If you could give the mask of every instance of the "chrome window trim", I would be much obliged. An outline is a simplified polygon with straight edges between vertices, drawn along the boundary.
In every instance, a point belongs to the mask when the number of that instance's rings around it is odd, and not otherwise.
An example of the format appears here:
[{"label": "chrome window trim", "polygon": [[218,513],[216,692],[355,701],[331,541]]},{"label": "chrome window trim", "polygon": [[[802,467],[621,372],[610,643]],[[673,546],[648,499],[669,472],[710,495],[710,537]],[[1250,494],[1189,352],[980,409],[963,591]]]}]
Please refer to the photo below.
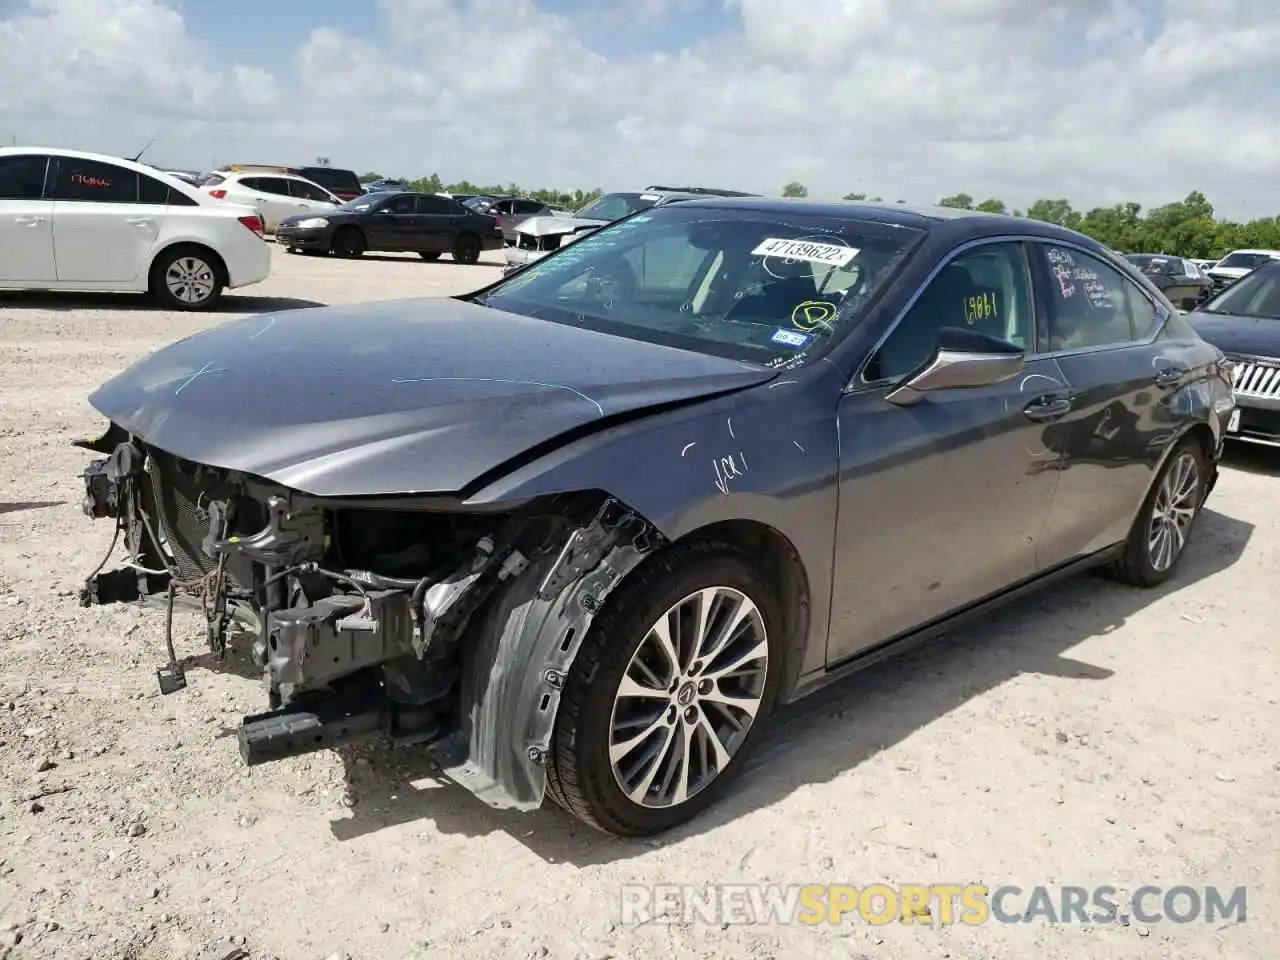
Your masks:
[{"label": "chrome window trim", "polygon": [[[1171,316],[1170,312],[1151,297],[1145,289],[1125,276],[1125,272],[1094,251],[1074,241],[1036,235],[1023,234],[983,237],[969,240],[952,249],[927,275],[860,363],[857,371],[843,390],[845,394],[883,388],[895,383],[895,379],[866,380],[864,376],[867,365],[893,333],[923,293],[941,271],[958,257],[977,247],[1000,243],[1040,244],[1067,248],[1100,261],[1114,270],[1131,284],[1156,310],[1157,322],[1150,336],[1144,339],[1088,347],[1039,352],[1029,350],[1026,355],[1030,359],[1056,359],[1103,352],[1152,344],[1163,334]],[[1028,263],[1032,292],[1033,325],[1036,311],[1036,280],[1034,268]]]}]

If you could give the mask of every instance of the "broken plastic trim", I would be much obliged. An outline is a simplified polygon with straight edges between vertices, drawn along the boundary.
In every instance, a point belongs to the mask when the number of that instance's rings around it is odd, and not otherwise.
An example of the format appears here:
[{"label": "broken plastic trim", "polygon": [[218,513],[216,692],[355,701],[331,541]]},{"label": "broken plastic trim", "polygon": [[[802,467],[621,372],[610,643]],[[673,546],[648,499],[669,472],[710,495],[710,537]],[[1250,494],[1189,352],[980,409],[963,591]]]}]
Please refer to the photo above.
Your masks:
[{"label": "broken plastic trim", "polygon": [[608,509],[621,507],[611,499],[589,526],[577,529],[557,556],[529,566],[498,598],[466,650],[468,657],[461,690],[462,729],[434,749],[445,774],[494,808],[528,811],[541,806],[546,788],[545,758],[550,747],[563,684],[597,612],[616,585],[661,543],[661,535],[637,515],[622,508],[621,518],[605,518]]}]

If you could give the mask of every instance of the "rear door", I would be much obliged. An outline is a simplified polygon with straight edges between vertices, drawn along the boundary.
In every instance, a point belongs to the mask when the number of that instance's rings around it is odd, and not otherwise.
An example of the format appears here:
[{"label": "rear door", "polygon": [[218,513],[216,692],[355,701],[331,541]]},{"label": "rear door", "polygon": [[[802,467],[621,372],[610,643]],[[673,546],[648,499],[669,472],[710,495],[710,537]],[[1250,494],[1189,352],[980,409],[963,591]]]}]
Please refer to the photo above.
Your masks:
[{"label": "rear door", "polygon": [[1033,243],[1047,306],[1048,348],[1062,370],[1072,396],[1070,413],[1045,440],[1062,452],[1062,472],[1041,545],[1042,556],[1050,566],[1102,549],[1125,539],[1178,419],[1171,400],[1176,392],[1196,377],[1202,358],[1198,344],[1160,335],[1171,313],[1119,270],[1088,251],[1066,243]]},{"label": "rear door", "polygon": [[45,184],[50,160],[46,155],[25,154],[0,157],[0,283],[45,283],[57,280],[53,239],[53,201],[45,199]]},{"label": "rear door", "polygon": [[153,189],[148,190],[149,203],[140,203],[139,173],[105,162],[56,156],[52,166],[49,194],[53,200],[54,255],[59,282],[120,284],[136,281],[140,288],[146,284],[145,274],[162,229],[167,208]]},{"label": "rear door", "polygon": [[435,196],[420,195],[416,198],[419,217],[418,249],[424,252],[451,252],[457,234],[462,230],[464,223],[469,217],[469,211],[454,199]]}]

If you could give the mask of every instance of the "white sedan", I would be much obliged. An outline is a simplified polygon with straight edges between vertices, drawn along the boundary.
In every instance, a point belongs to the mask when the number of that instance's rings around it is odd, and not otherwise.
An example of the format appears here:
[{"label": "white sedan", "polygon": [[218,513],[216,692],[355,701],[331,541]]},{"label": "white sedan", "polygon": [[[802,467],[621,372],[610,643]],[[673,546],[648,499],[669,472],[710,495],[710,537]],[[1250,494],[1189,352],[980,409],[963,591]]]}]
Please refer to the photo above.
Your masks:
[{"label": "white sedan", "polygon": [[200,189],[214,199],[250,206],[262,216],[266,233],[273,233],[281,220],[287,217],[313,211],[331,211],[344,203],[340,198],[305,178],[290,174],[248,171],[217,173],[201,184]]},{"label": "white sedan", "polygon": [[211,307],[225,290],[264,281],[270,272],[270,249],[264,239],[262,220],[251,208],[219,204],[189,184],[145,165],[109,156],[68,150],[12,147],[0,149],[0,290],[148,293],[169,309],[196,310]]}]

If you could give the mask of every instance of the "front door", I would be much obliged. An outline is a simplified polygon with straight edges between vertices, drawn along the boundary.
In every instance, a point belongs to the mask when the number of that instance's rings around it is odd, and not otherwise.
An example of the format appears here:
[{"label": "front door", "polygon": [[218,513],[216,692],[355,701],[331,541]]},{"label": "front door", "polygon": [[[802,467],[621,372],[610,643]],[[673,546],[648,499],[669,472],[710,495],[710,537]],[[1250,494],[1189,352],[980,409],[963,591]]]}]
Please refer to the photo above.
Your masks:
[{"label": "front door", "polygon": [[106,162],[60,157],[52,163],[50,195],[53,199],[54,250],[58,281],[76,284],[123,284],[138,280],[149,264],[167,213],[165,204],[139,204],[139,175],[135,172]]},{"label": "front door", "polygon": [[465,221],[470,217],[470,211],[451,198],[423,195],[418,195],[417,200],[418,222],[417,243],[423,252],[452,252],[455,237],[460,233]]},{"label": "front door", "polygon": [[1042,562],[1052,566],[1107,547],[1126,538],[1176,423],[1168,402],[1201,362],[1196,343],[1156,336],[1168,313],[1119,270],[1081,249],[1059,244],[1037,243],[1032,246],[1046,291],[1048,346],[1057,358],[1073,396],[1070,414],[1055,427],[1054,445],[1064,453],[1059,487],[1041,545]]},{"label": "front door", "polygon": [[[932,278],[871,357],[839,406],[840,481],[831,630],[827,658],[831,666],[1033,576],[1037,570],[1036,547],[1057,486],[1059,454],[1044,442],[1046,430],[1064,412],[1065,382],[1056,361],[1038,357],[1033,287],[1026,248],[1019,242],[993,242],[965,248]],[[968,326],[1019,345],[1029,353],[1021,376],[993,387],[932,391],[916,406],[898,407],[884,399],[891,388],[932,354],[940,327]]]},{"label": "front door", "polygon": [[29,283],[35,285],[56,281],[53,241],[53,202],[43,198],[48,157],[41,155],[11,155],[0,158],[0,283]]},{"label": "front door", "polygon": [[418,249],[417,225],[418,217],[416,199],[413,195],[400,195],[390,199],[370,217],[367,233],[370,250],[413,251]]}]

